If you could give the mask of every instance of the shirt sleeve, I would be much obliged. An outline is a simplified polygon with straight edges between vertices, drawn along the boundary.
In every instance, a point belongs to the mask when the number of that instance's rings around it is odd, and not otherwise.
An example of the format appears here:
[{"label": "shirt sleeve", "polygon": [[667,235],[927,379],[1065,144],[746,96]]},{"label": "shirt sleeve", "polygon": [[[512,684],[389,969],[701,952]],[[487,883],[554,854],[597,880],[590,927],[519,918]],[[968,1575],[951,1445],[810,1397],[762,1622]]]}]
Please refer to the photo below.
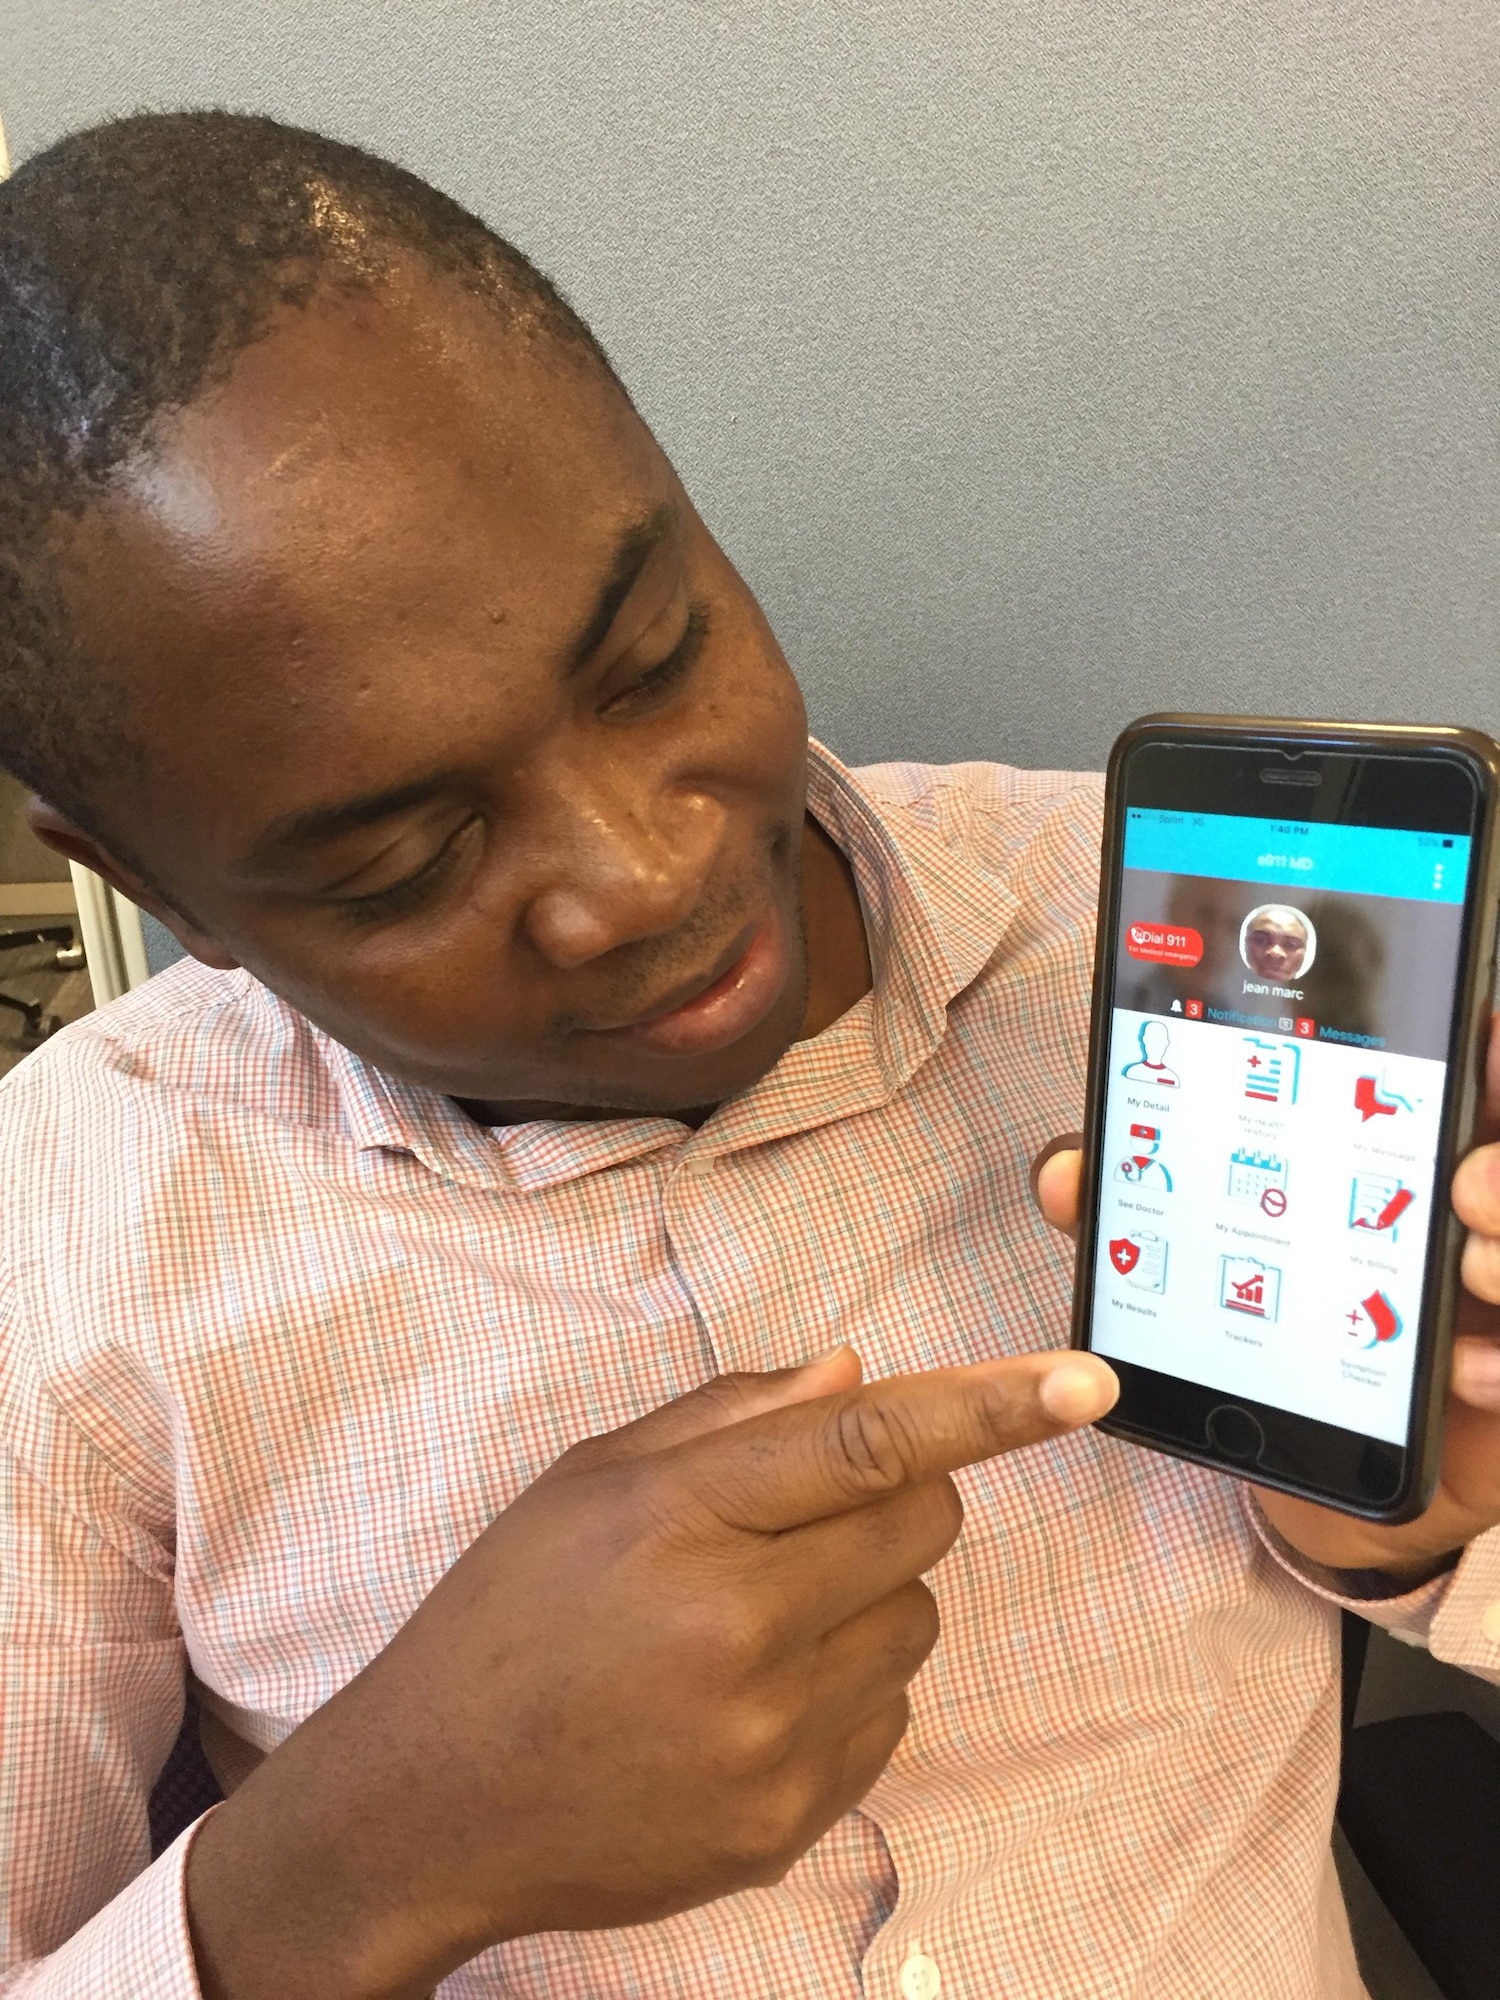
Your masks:
[{"label": "shirt sleeve", "polygon": [[1247,1488],[1243,1489],[1248,1516],[1260,1541],[1279,1565],[1315,1594],[1380,1626],[1406,1642],[1427,1647],[1436,1658],[1500,1686],[1500,1528],[1480,1536],[1466,1548],[1454,1568],[1403,1594],[1391,1595],[1389,1578],[1376,1571],[1337,1571],[1312,1562],[1293,1549],[1273,1527]]},{"label": "shirt sleeve", "polygon": [[184,1650],[173,1601],[171,1510],[118,1471],[75,1425],[42,1379],[15,1300],[0,1272],[0,1856],[0,1995],[49,2000],[199,2000],[185,1909],[182,1874],[194,1827],[151,1866],[147,1800],[182,1722]]}]

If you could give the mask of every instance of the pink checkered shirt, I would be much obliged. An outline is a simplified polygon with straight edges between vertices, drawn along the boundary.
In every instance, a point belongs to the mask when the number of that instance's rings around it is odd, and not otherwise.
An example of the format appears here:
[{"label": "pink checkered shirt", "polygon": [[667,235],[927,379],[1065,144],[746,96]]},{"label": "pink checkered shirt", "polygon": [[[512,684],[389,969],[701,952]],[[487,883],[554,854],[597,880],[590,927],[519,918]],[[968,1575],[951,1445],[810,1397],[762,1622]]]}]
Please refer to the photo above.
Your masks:
[{"label": "pink checkered shirt", "polygon": [[[480,1129],[445,1099],[371,1070],[246,976],[180,966],[56,1039],[0,1086],[0,1501],[3,1754],[0,1991],[77,2000],[182,2000],[197,1993],[181,1887],[190,1830],[149,1867],[145,1800],[179,1726],[185,1665],[222,1721],[269,1749],[373,1657],[475,1535],[572,1441],[625,1423],[719,1371],[776,1368],[847,1339],[876,1375],[1064,1344],[1071,1256],[1032,1209],[1027,1163],[1080,1114],[1100,811],[1097,780],[976,765],[848,772],[814,748],[811,805],[855,866],[873,946],[875,992],[694,1133],[666,1118]],[[1231,1482],[1088,1432],[968,1471],[963,1537],[933,1575],[944,1633],[913,1691],[912,1727],[882,1779],[781,1884],[625,1932],[538,1935],[487,1953],[445,1982],[444,1997],[880,2000],[1033,2000],[1344,2000],[1361,1992],[1328,1852],[1338,1747],[1335,1578],[1302,1575]],[[1500,1537],[1486,1537],[1448,1580],[1362,1609],[1477,1671],[1500,1679]]]}]

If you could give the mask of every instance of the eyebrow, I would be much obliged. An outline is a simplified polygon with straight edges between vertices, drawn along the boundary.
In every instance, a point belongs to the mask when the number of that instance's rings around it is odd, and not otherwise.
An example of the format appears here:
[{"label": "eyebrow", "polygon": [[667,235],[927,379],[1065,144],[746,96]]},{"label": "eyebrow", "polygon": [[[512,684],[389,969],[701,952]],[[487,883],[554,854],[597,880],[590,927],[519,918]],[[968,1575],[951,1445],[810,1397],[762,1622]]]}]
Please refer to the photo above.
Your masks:
[{"label": "eyebrow", "polygon": [[676,525],[676,510],[665,502],[646,517],[628,526],[616,547],[610,571],[602,586],[588,620],[563,654],[564,674],[575,674],[590,659],[608,633],[620,609],[634,587],[652,554],[672,533]]}]

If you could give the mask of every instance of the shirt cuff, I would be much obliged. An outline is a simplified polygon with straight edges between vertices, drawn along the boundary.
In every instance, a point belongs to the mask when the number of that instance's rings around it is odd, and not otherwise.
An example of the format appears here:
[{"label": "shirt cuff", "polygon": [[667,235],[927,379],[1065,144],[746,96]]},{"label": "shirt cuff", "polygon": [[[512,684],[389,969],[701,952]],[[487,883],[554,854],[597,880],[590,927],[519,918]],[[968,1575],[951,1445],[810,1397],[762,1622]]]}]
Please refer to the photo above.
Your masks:
[{"label": "shirt cuff", "polygon": [[1344,1609],[1353,1611],[1408,1643],[1428,1648],[1435,1657],[1500,1685],[1500,1528],[1479,1536],[1463,1551],[1456,1565],[1409,1591],[1392,1593],[1392,1580],[1379,1571],[1337,1571],[1311,1561],[1290,1546],[1268,1520],[1251,1492],[1242,1489],[1250,1522],[1261,1543],[1278,1565],[1315,1594]]},{"label": "shirt cuff", "polygon": [[182,1833],[162,1855],[54,1952],[0,1974],[0,1994],[7,2000],[195,2000],[202,2000],[188,1923],[185,1888],[186,1861],[191,1842],[209,1815],[205,1813]]}]

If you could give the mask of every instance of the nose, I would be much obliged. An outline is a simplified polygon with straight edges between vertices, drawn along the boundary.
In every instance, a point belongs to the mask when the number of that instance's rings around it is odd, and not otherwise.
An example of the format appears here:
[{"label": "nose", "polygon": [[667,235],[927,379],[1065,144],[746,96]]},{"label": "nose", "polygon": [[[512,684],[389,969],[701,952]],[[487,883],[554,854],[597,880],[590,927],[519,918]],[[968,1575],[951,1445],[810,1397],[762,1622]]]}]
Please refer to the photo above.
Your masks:
[{"label": "nose", "polygon": [[702,895],[724,837],[727,815],[722,802],[694,788],[649,797],[628,786],[593,787],[559,801],[548,841],[544,877],[527,904],[525,925],[531,944],[559,970],[573,970],[624,945],[673,931],[687,919]]}]

